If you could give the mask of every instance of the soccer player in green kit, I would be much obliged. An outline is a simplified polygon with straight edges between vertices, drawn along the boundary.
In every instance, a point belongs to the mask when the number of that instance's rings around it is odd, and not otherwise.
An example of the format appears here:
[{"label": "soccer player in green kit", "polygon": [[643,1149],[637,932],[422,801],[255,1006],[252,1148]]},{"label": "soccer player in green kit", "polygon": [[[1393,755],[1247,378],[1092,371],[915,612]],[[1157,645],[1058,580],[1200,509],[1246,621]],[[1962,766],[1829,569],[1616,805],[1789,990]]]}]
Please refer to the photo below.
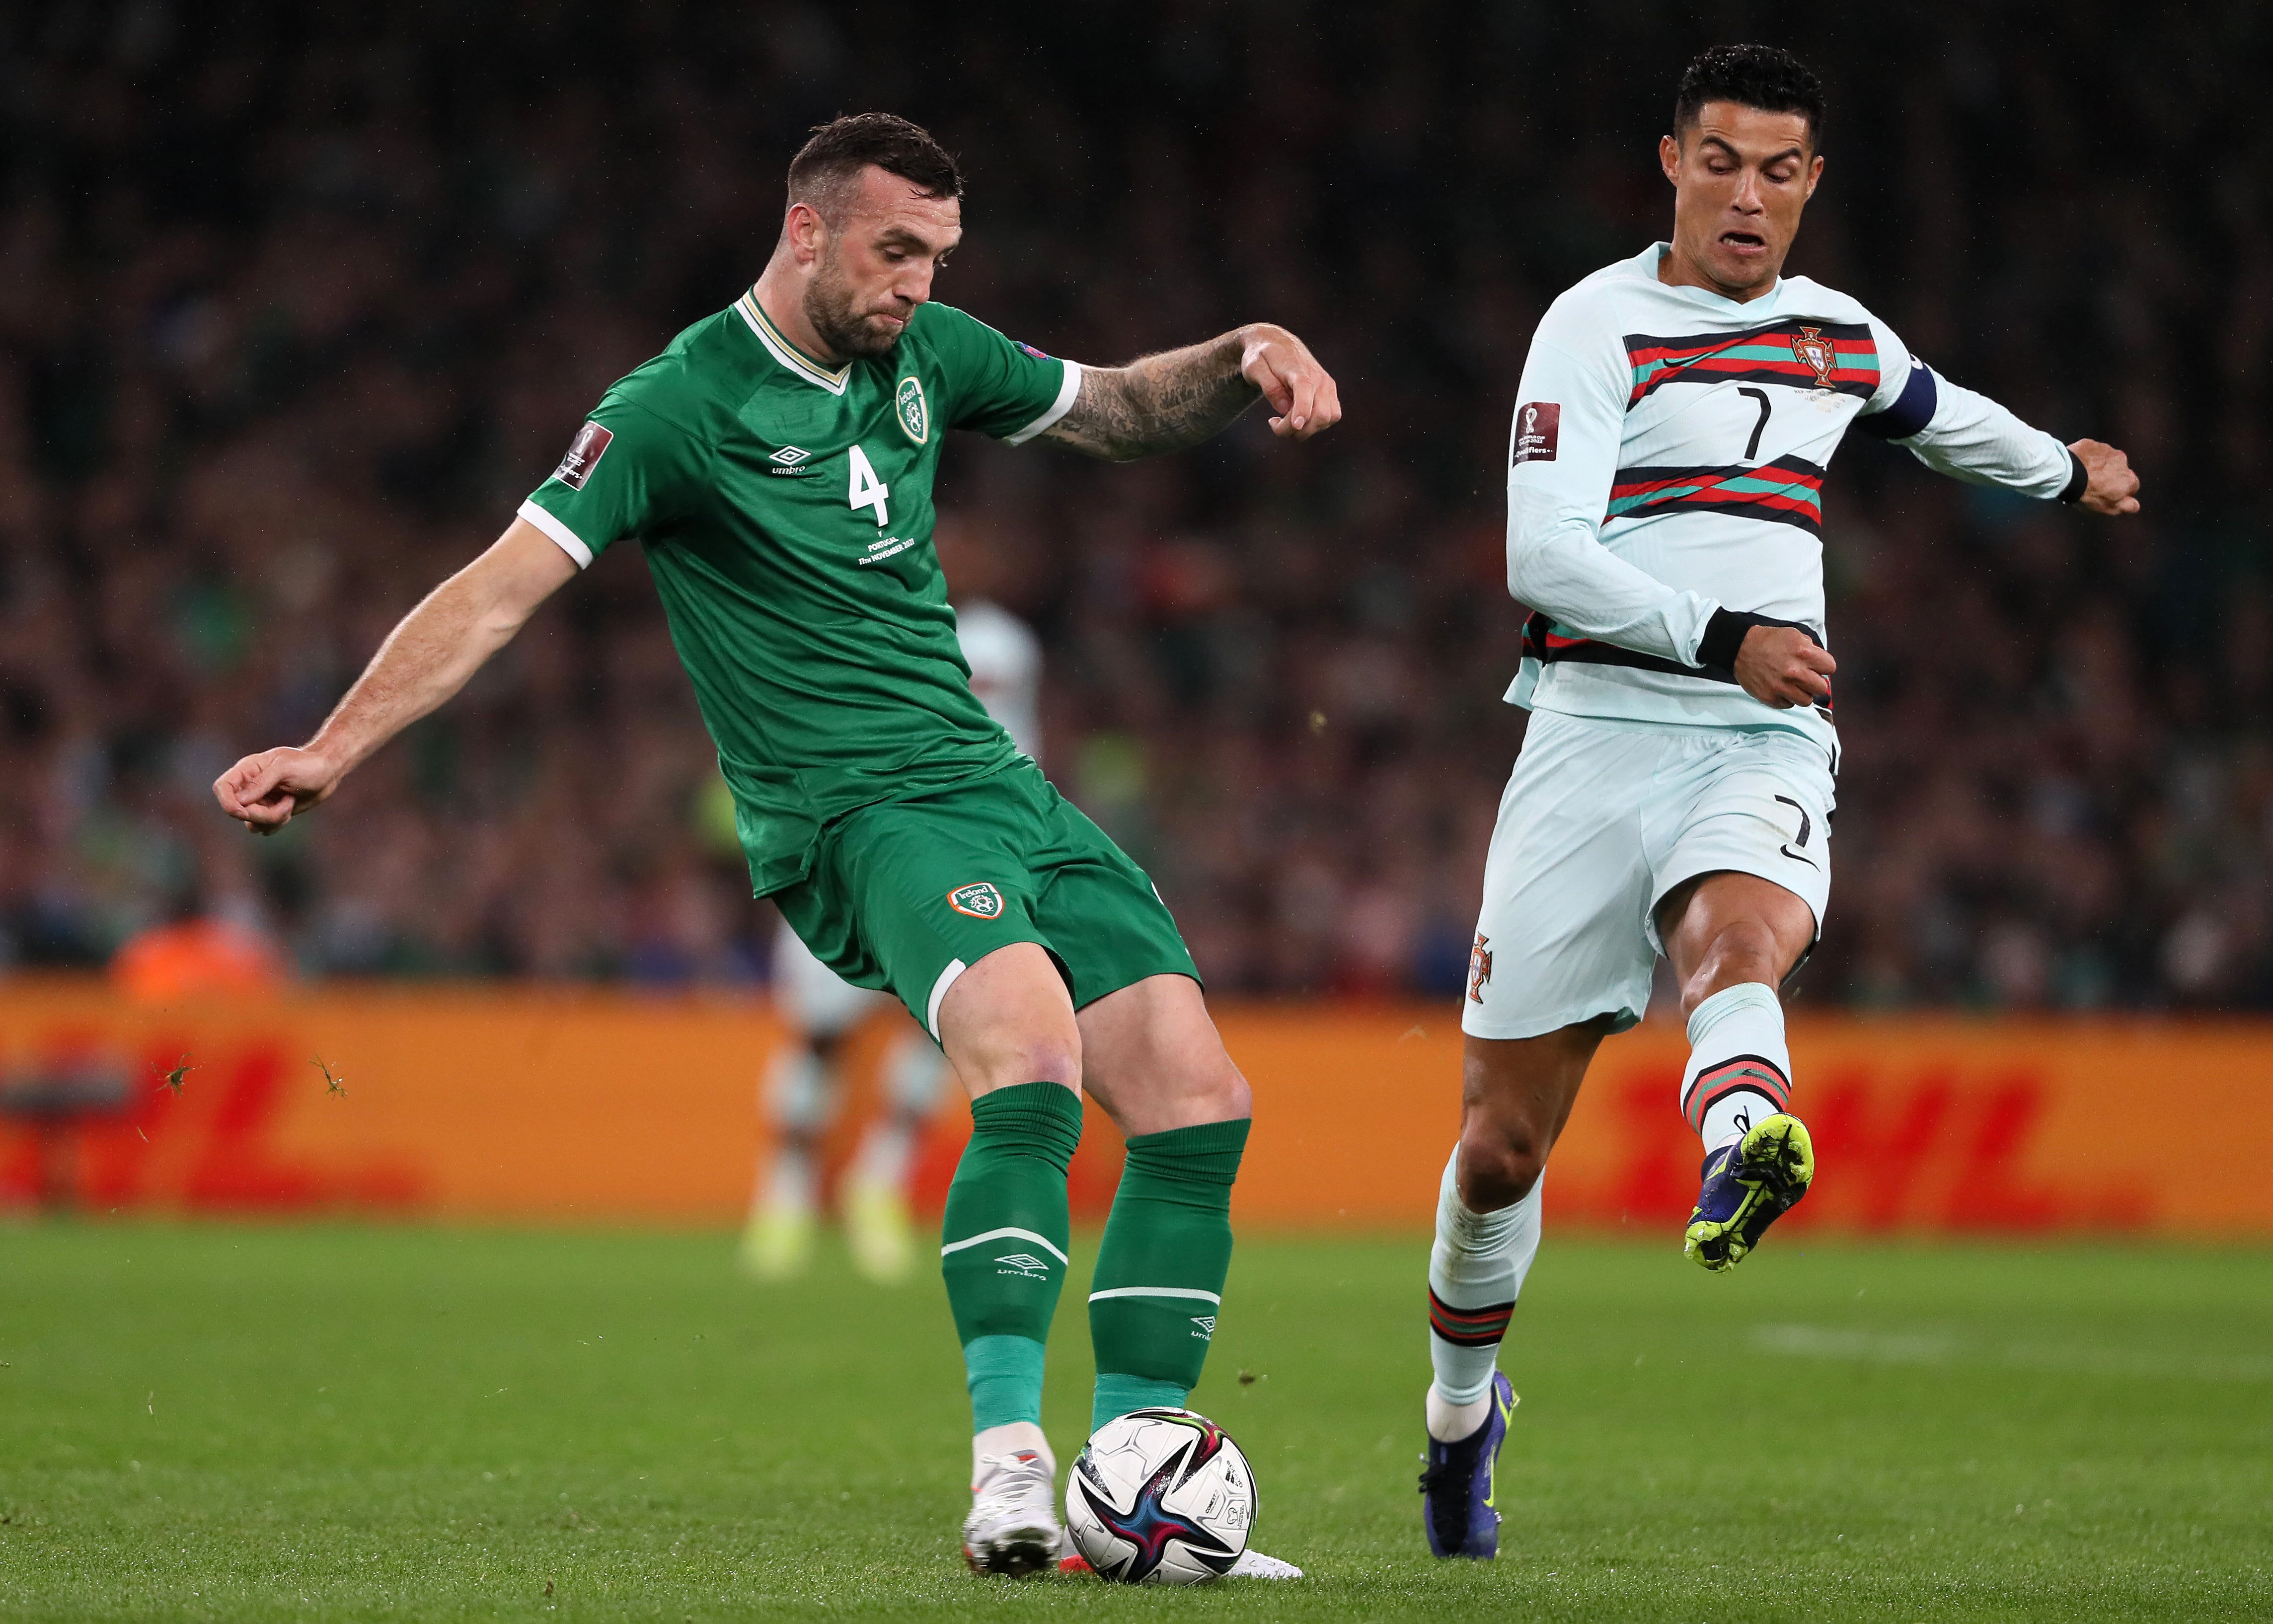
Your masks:
[{"label": "soccer player in green kit", "polygon": [[1207,1015],[1191,957],[1145,874],[1044,779],[971,696],[933,543],[932,479],[946,430],[973,429],[1016,444],[1040,437],[1117,460],[1197,445],[1264,397],[1274,433],[1302,440],[1339,421],[1336,385],[1294,334],[1264,324],[1108,370],[1052,359],[929,297],[934,274],[961,237],[958,170],[927,133],[899,117],[867,113],[822,125],[791,164],[784,230],[755,287],[612,386],[502,537],[402,620],[312,739],[245,757],[214,783],[223,810],[262,834],[323,803],[360,760],[454,693],[551,593],[617,540],[639,538],[729,783],[753,879],[823,962],[855,984],[891,990],[941,1045],[971,1096],[974,1130],[948,1196],[941,1260],[973,1403],[974,1500],[964,1545],[975,1569],[1020,1575],[1057,1560],[1054,1461],[1039,1426],[1044,1344],[1068,1263],[1067,1173],[1086,1088],[1127,1135],[1128,1161],[1100,1246],[1089,1306],[1098,1372],[1091,1426],[1140,1406],[1182,1403],[1212,1339],[1231,1249],[1228,1199],[1248,1132],[1251,1097]]}]

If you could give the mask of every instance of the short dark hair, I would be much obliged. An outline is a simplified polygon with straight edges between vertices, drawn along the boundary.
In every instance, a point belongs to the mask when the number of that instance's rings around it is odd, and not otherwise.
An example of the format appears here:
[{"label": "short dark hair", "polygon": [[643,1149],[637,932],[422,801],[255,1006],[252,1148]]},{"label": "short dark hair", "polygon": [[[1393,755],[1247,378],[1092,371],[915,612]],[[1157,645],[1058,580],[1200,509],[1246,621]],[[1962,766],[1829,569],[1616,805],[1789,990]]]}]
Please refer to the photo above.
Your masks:
[{"label": "short dark hair", "polygon": [[829,217],[845,183],[863,168],[872,164],[913,183],[925,197],[960,198],[964,184],[955,160],[924,128],[889,113],[872,112],[842,116],[814,128],[811,137],[792,160],[788,171],[788,198],[792,202],[806,201]]},{"label": "short dark hair", "polygon": [[1704,104],[1722,101],[1767,112],[1800,114],[1808,121],[1810,147],[1820,148],[1826,114],[1825,97],[1819,78],[1793,55],[1779,48],[1753,44],[1713,46],[1692,61],[1683,73],[1674,107],[1674,129],[1677,136],[1695,123]]}]

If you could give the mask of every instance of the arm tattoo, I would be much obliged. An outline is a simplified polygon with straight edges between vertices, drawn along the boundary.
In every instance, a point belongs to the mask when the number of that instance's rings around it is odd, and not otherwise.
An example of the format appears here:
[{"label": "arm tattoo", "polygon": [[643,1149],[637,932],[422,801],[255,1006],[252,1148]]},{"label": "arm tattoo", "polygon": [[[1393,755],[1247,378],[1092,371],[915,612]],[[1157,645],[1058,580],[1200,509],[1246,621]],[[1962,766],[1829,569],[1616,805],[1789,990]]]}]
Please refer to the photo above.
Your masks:
[{"label": "arm tattoo", "polygon": [[1065,415],[1043,434],[1091,455],[1115,460],[1129,460],[1180,450],[1202,442],[1226,427],[1260,394],[1240,373],[1243,345],[1237,331],[1202,344],[1147,356],[1118,369],[1084,369],[1076,396]]}]

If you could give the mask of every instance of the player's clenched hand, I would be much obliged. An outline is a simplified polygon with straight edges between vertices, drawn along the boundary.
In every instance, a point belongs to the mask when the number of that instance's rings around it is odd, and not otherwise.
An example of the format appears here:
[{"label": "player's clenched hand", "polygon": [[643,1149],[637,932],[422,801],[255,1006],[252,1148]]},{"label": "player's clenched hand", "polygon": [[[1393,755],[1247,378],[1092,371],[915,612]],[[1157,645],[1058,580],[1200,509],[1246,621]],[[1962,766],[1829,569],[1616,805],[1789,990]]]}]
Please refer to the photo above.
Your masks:
[{"label": "player's clenched hand", "polygon": [[284,826],[296,812],[310,810],[331,796],[343,774],[329,759],[309,750],[283,747],[246,756],[214,782],[214,791],[223,810],[258,834],[271,834]]},{"label": "player's clenched hand", "polygon": [[1275,434],[1297,440],[1305,439],[1340,421],[1341,413],[1336,383],[1298,338],[1287,330],[1270,324],[1256,324],[1243,330],[1241,375],[1260,390],[1273,414],[1269,424]]},{"label": "player's clenched hand", "polygon": [[2096,440],[2081,439],[2068,447],[2085,468],[2088,483],[2077,504],[2090,511],[2110,516],[2132,514],[2141,511],[2137,495],[2142,482],[2129,466],[2125,452]]},{"label": "player's clenched hand", "polygon": [[1745,692],[1775,709],[1811,706],[1830,696],[1830,677],[1837,669],[1834,659],[1800,629],[1758,625],[1746,632],[1734,663],[1735,676]]}]

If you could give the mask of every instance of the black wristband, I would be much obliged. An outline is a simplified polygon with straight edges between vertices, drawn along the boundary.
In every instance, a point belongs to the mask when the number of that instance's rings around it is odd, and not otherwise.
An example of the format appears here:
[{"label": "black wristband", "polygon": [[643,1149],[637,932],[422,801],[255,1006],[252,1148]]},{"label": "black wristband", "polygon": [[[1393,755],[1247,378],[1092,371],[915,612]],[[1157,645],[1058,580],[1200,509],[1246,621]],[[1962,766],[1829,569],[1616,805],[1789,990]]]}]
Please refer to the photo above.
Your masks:
[{"label": "black wristband", "polygon": [[1752,627],[1769,623],[1759,616],[1717,607],[1710,617],[1697,649],[1697,665],[1706,670],[1733,676],[1734,663],[1744,640]]},{"label": "black wristband", "polygon": [[2074,504],[2082,497],[2089,486],[2089,473],[2082,460],[2071,448],[2068,453],[2072,464],[2069,480],[2057,498],[2063,504]]}]

